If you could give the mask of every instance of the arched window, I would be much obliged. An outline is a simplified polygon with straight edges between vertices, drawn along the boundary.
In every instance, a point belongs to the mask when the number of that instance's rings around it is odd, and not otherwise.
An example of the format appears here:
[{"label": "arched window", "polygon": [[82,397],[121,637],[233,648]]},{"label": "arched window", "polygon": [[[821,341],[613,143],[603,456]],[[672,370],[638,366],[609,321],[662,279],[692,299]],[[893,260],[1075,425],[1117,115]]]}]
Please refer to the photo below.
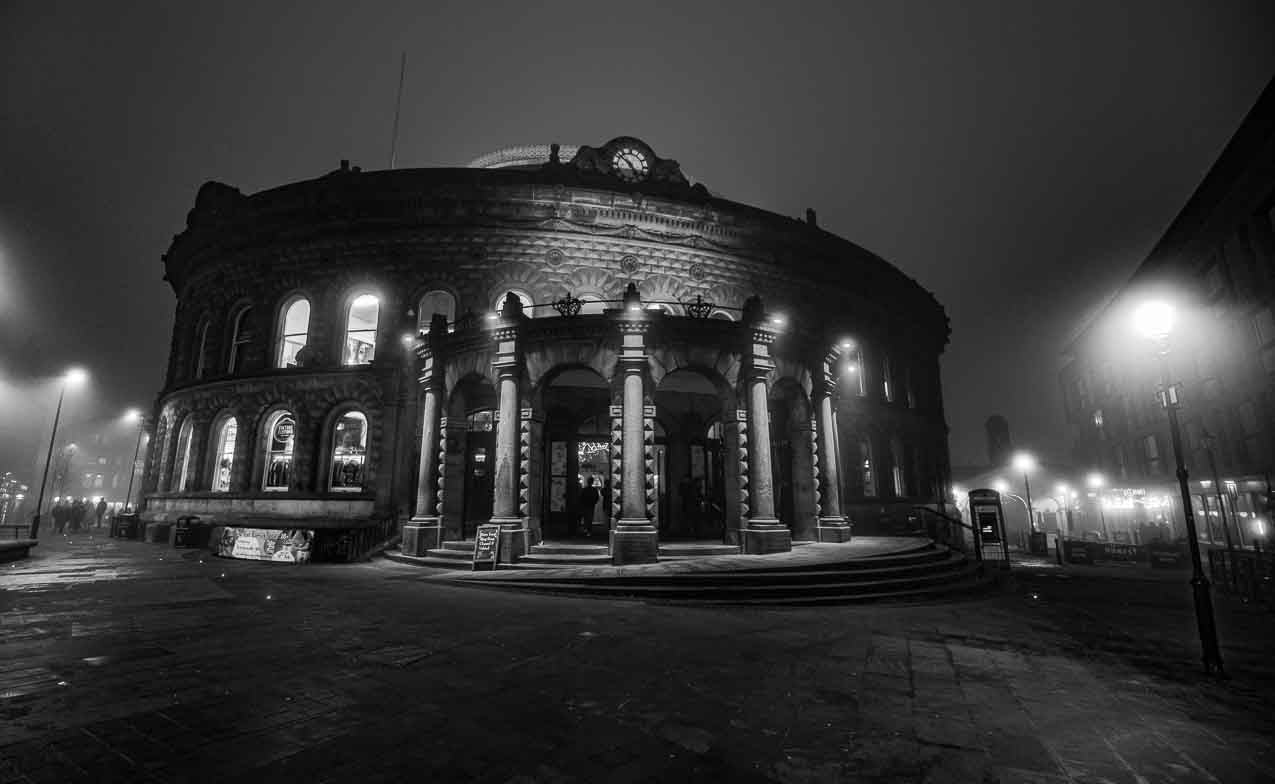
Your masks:
[{"label": "arched window", "polygon": [[280,411],[275,413],[267,420],[266,437],[265,474],[262,488],[267,491],[286,491],[290,489],[293,470],[293,458],[295,438],[295,420],[290,411]]},{"label": "arched window", "polygon": [[232,321],[231,339],[228,357],[227,369],[230,374],[238,373],[243,357],[243,351],[250,338],[248,328],[248,316],[251,311],[251,307],[245,306],[238,310]]},{"label": "arched window", "polygon": [[306,345],[308,338],[308,328],[311,306],[306,298],[297,298],[289,301],[282,310],[280,334],[277,352],[276,368],[286,368],[295,366],[298,352]]},{"label": "arched window", "polygon": [[881,365],[882,371],[882,391],[886,402],[892,402],[894,399],[894,392],[892,382],[892,368],[889,356],[883,356]]},{"label": "arched window", "polygon": [[717,310],[711,314],[710,318],[720,320],[733,321],[735,320],[730,312],[723,310]]},{"label": "arched window", "polygon": [[204,320],[197,329],[197,338],[195,346],[194,367],[194,378],[199,379],[203,378],[205,373],[205,362],[207,350],[207,341],[210,324],[208,320]]},{"label": "arched window", "polygon": [[859,455],[858,466],[862,479],[863,493],[864,497],[876,497],[878,493],[875,474],[874,457],[871,442],[867,437],[859,440]]},{"label": "arched window", "polygon": [[176,476],[172,486],[175,491],[182,492],[188,489],[188,482],[191,478],[192,458],[192,451],[191,446],[193,427],[193,417],[187,416],[179,432],[177,444],[175,472]]},{"label": "arched window", "polygon": [[907,497],[908,493],[905,472],[905,455],[902,442],[895,436],[891,441],[891,465],[894,495],[898,497]]},{"label": "arched window", "polygon": [[[528,317],[534,317],[536,313],[532,310],[533,304],[532,298],[526,292],[519,290],[512,290],[512,292],[518,299],[521,303],[524,309],[524,314]],[[494,311],[498,313],[502,312],[503,310],[506,293],[501,293],[496,299],[493,306]]]},{"label": "arched window", "polygon": [[451,293],[441,290],[432,290],[423,295],[418,306],[418,332],[428,332],[434,314],[440,314],[445,317],[449,325],[455,321],[456,309],[455,297]]},{"label": "arched window", "polygon": [[344,365],[355,365],[368,364],[373,360],[375,353],[377,328],[379,316],[379,299],[373,294],[362,294],[352,301],[349,308],[342,361]]},{"label": "arched window", "polygon": [[235,458],[235,449],[237,437],[237,419],[232,416],[222,421],[216,430],[214,442],[213,463],[213,474],[210,489],[214,492],[228,492],[231,487],[231,481]]},{"label": "arched window", "polygon": [[345,414],[339,419],[334,427],[330,487],[335,492],[357,492],[363,489],[364,473],[367,445],[367,421],[365,415],[357,411],[352,411]]}]

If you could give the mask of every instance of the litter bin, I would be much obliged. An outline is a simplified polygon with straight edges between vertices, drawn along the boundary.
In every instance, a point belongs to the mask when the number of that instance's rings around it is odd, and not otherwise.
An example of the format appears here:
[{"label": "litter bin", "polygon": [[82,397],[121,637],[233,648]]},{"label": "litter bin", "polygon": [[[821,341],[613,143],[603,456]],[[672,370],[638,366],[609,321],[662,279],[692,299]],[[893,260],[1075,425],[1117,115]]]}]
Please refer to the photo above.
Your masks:
[{"label": "litter bin", "polygon": [[112,524],[113,531],[112,535],[118,538],[133,539],[140,537],[140,522],[137,513],[121,513],[116,515],[113,525]]},{"label": "litter bin", "polygon": [[172,534],[172,546],[176,548],[200,548],[208,546],[210,526],[201,523],[198,516],[188,515],[177,518]]}]

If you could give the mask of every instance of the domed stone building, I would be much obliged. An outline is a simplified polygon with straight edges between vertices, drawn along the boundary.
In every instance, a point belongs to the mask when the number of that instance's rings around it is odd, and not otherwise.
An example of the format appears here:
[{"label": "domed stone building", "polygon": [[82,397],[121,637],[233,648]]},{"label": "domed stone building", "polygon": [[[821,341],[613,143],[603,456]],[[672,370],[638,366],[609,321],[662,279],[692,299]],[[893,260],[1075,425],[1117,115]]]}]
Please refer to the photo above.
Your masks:
[{"label": "domed stone building", "polygon": [[178,303],[165,387],[157,402],[143,516],[154,523],[193,514],[218,524],[334,531],[330,555],[340,556],[401,532],[403,553],[420,555],[449,541],[471,539],[478,523],[500,524],[502,561],[517,560],[536,543],[597,536],[617,564],[656,560],[660,541],[714,540],[759,553],[788,550],[793,540],[848,541],[852,529],[873,532],[905,519],[912,505],[937,503],[949,468],[938,359],[949,337],[946,316],[930,293],[879,257],[818,227],[812,210],[799,221],[719,198],[640,140],[623,136],[598,147],[525,146],[498,151],[464,167],[365,172],[345,165],[322,177],[247,195],[221,183],[207,183],[163,260]]}]

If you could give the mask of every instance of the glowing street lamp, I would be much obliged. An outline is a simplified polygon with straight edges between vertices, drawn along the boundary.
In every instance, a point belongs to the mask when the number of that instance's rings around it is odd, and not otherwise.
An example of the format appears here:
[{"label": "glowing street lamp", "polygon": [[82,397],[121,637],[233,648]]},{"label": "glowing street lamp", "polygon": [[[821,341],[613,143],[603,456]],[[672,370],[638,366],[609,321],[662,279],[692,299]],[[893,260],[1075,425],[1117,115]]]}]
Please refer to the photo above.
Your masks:
[{"label": "glowing street lamp", "polygon": [[56,436],[65,395],[68,385],[78,386],[87,380],[87,373],[82,368],[72,367],[64,375],[62,379],[46,459],[46,463],[30,529],[30,539],[38,539],[41,518],[41,510],[49,472]]},{"label": "glowing street lamp", "polygon": [[1176,320],[1176,310],[1170,303],[1160,300],[1152,300],[1141,304],[1134,312],[1135,326],[1141,333],[1155,342],[1160,366],[1160,402],[1167,412],[1186,527],[1193,572],[1191,580],[1204,666],[1207,674],[1215,665],[1219,676],[1225,676],[1218,642],[1210,592],[1210,583],[1203,570],[1197,532],[1182,449],[1178,412],[1179,398],[1176,385],[1170,383],[1167,356],[1170,349],[1169,338]]}]

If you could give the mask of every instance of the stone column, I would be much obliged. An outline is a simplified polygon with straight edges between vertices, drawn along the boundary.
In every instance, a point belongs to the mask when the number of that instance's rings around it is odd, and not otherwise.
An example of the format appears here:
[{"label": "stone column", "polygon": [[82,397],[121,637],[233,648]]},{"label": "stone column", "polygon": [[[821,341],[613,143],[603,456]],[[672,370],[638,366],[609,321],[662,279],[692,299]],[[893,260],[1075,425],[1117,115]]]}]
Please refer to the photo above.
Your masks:
[{"label": "stone column", "polygon": [[436,342],[421,347],[420,352],[424,357],[420,383],[423,389],[423,399],[421,407],[422,428],[416,499],[413,517],[403,527],[401,550],[405,555],[424,556],[429,550],[443,547],[443,528],[437,493],[440,465],[443,455],[440,445],[440,436],[443,386],[443,364],[437,350],[446,334],[445,321],[440,333],[432,323],[430,335],[431,339],[438,338]]},{"label": "stone column", "polygon": [[742,552],[759,554],[790,551],[791,547],[791,532],[775,517],[774,504],[770,424],[766,376],[774,367],[769,351],[774,336],[758,325],[750,324],[751,344],[746,371],[745,392],[747,399],[749,447],[749,501],[750,515],[742,534]]},{"label": "stone column", "polygon": [[622,395],[621,492],[621,513],[611,534],[610,543],[613,564],[651,563],[658,560],[658,532],[647,513],[647,489],[648,473],[645,455],[645,380],[647,365],[644,341],[646,321],[641,310],[621,314],[622,349],[618,365],[623,377]]},{"label": "stone column", "polygon": [[492,524],[501,525],[500,562],[513,563],[529,551],[527,521],[518,513],[522,467],[520,451],[520,424],[521,404],[519,386],[521,371],[518,342],[521,324],[524,320],[520,301],[511,293],[506,297],[500,323],[495,332],[496,356],[493,366],[498,376],[498,420],[496,426],[496,444]]},{"label": "stone column", "polygon": [[842,513],[840,497],[840,477],[838,467],[839,455],[833,401],[833,386],[825,380],[816,390],[817,443],[819,456],[821,499],[821,511],[817,532],[818,542],[846,542],[851,540],[851,526]]}]

